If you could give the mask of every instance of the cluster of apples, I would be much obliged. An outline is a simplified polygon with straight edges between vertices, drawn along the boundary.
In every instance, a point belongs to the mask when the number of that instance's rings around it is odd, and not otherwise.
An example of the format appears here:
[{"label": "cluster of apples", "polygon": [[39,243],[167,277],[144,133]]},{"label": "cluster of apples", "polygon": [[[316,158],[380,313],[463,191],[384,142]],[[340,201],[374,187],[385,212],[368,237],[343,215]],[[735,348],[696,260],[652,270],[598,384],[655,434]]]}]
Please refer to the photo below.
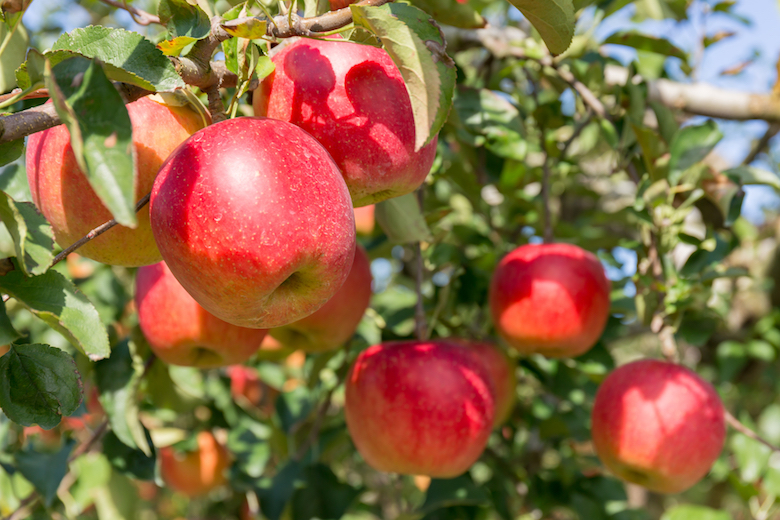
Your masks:
[{"label": "cluster of apples", "polygon": [[[254,95],[255,118],[241,117],[210,125],[199,112],[145,98],[128,105],[138,168],[137,199],[151,191],[150,209],[141,212],[137,229],[117,227],[82,247],[83,255],[113,265],[138,266],[136,300],[140,326],[157,356],[169,363],[209,368],[235,365],[252,357],[268,333],[284,345],[313,352],[338,348],[352,335],[369,303],[371,279],[368,256],[357,244],[354,209],[413,191],[424,181],[434,159],[436,140],[416,151],[411,105],[399,71],[384,50],[345,42],[298,40],[274,55],[275,71]],[[379,470],[446,478],[461,474],[481,455],[493,427],[510,416],[516,386],[514,363],[495,345],[454,339],[382,343],[363,351],[354,363],[346,380],[345,420],[357,448],[367,462]],[[702,478],[722,448],[725,429],[723,407],[711,386],[686,369],[669,363],[644,361],[623,366],[605,378],[592,411],[595,451],[616,475],[662,492],[679,492]],[[596,256],[567,243],[521,246],[501,260],[491,282],[489,305],[498,335],[520,354],[541,354],[553,358],[582,355],[598,341],[609,317],[609,283]],[[52,225],[58,243],[67,246],[110,217],[77,165],[64,125],[29,137],[26,168],[34,202]],[[223,472],[228,456],[209,433],[198,436],[200,451],[211,454],[205,465]],[[192,481],[183,488],[197,495],[225,480],[211,477],[208,482]],[[162,453],[163,475],[176,473],[175,455]]]}]

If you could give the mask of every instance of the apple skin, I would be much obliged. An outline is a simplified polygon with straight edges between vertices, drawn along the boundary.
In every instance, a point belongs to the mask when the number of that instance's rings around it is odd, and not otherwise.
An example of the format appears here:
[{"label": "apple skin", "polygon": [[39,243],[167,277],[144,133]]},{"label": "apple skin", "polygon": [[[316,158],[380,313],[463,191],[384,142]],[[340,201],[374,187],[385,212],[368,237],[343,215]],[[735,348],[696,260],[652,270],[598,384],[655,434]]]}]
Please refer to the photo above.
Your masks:
[{"label": "apple skin", "polygon": [[467,341],[459,339],[451,339],[470,349],[484,366],[488,373],[493,392],[495,408],[494,428],[506,422],[511,414],[515,401],[515,392],[517,384],[517,379],[515,371],[516,366],[506,353],[497,346],[491,343],[483,341]]},{"label": "apple skin", "polygon": [[354,209],[356,228],[357,233],[363,235],[372,235],[375,227],[375,205],[371,205],[359,207]]},{"label": "apple skin", "polygon": [[388,342],[370,347],[359,355],[351,368],[346,381],[345,415],[349,432],[358,450],[368,464],[381,471],[445,478],[455,477],[468,469],[477,459],[485,448],[494,420],[494,400],[486,368],[462,345],[444,340]]},{"label": "apple skin", "polygon": [[[69,246],[99,225],[112,219],[112,215],[100,200],[79,168],[70,144],[69,131],[61,125],[29,136],[26,154],[27,176],[34,203],[52,226],[57,243],[63,247]],[[136,201],[148,194],[160,167],[172,151],[191,135],[205,126],[206,122],[200,114],[188,106],[176,107],[162,104],[145,97],[126,105],[131,120],[138,172],[135,189]],[[149,224],[149,209],[145,208],[137,213],[138,225],[136,230],[118,225],[79,248],[79,254],[106,264],[132,267],[152,264],[162,259]]]},{"label": "apple skin", "polygon": [[361,246],[357,246],[351,270],[343,286],[324,306],[309,316],[285,326],[271,329],[268,333],[286,347],[307,352],[321,352],[337,349],[351,338],[370,303],[372,279],[368,255]]},{"label": "apple skin", "polygon": [[559,243],[555,244],[527,245],[518,247],[503,258],[495,269],[490,286],[489,303],[494,324],[499,335],[511,346],[523,354],[538,353],[550,358],[573,357],[582,354],[594,346],[604,330],[610,311],[610,284],[599,261],[593,254],[573,245]]},{"label": "apple skin", "polygon": [[167,486],[176,491],[190,497],[202,496],[227,483],[225,472],[231,464],[230,455],[226,448],[219,443],[211,432],[203,431],[198,433],[197,438],[198,449],[192,452],[184,453],[178,453],[170,446],[160,449],[159,453],[161,476]]},{"label": "apple skin", "polygon": [[618,477],[661,493],[679,493],[693,486],[707,474],[723,448],[725,437],[725,411],[719,396],[711,385],[683,366],[656,360],[641,360],[618,367],[602,383],[596,395],[592,415],[592,435],[595,449],[602,462]]},{"label": "apple skin", "polygon": [[355,250],[355,223],[349,193],[340,172],[324,148],[311,136],[293,124],[264,118],[241,117],[214,124],[196,133],[175,150],[162,167],[153,186],[150,204],[152,230],[161,252],[172,273],[200,305],[221,319],[241,327],[266,328],[282,326],[310,315],[326,303],[341,287],[349,274]]},{"label": "apple skin", "polygon": [[153,352],[163,361],[170,364],[203,368],[213,368],[244,362],[259,349],[267,330],[246,328],[230,324],[214,316],[201,307],[178,282],[164,262],[156,264],[139,268],[136,277],[136,292],[135,301],[138,312],[139,325]]},{"label": "apple skin", "polygon": [[253,104],[255,115],[265,116],[294,123],[314,136],[330,153],[343,174],[355,207],[365,206],[414,191],[425,179],[434,161],[436,150],[436,139],[418,151],[414,151],[415,129],[410,101],[401,74],[385,50],[356,43],[301,39],[287,46],[272,58],[276,66],[275,71],[265,79],[254,95]]}]

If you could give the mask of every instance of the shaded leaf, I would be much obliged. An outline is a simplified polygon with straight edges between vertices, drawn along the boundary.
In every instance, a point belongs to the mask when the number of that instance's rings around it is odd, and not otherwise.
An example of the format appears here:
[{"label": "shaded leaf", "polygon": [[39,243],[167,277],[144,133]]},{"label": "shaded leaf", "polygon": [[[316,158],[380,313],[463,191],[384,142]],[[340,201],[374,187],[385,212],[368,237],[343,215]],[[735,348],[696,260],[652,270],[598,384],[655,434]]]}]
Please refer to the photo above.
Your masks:
[{"label": "shaded leaf", "polygon": [[19,338],[23,336],[15,329],[8,316],[6,310],[5,302],[0,299],[0,345],[7,345]]},{"label": "shaded leaf", "polygon": [[53,257],[53,251],[54,241],[52,228],[46,220],[37,210],[33,204],[28,202],[15,202],[6,192],[0,192],[0,218],[8,230],[14,242],[15,253],[20,266],[27,275],[36,275],[43,274],[51,264]]},{"label": "shaded leaf", "polygon": [[615,44],[630,47],[639,50],[678,58],[682,60],[688,59],[686,53],[665,39],[645,35],[632,31],[618,31],[605,39],[602,44]]},{"label": "shaded leaf", "polygon": [[62,449],[55,453],[43,453],[34,451],[30,444],[26,450],[17,452],[14,456],[17,468],[24,477],[31,482],[42,496],[47,507],[51,505],[60,484],[68,470],[68,459],[72,450],[76,443],[73,439],[63,443]]},{"label": "shaded leaf", "polygon": [[669,183],[673,186],[679,182],[683,172],[706,157],[723,137],[715,122],[709,120],[703,124],[681,128],[674,136],[670,145],[669,178]]},{"label": "shaded leaf", "polygon": [[283,513],[287,504],[292,496],[295,489],[296,481],[300,479],[302,475],[303,468],[299,462],[294,460],[290,460],[283,466],[273,478],[265,478],[260,480],[258,488],[255,489],[263,514],[270,520],[279,520]]},{"label": "shaded leaf", "polygon": [[770,171],[759,168],[748,166],[741,166],[723,171],[723,173],[736,183],[746,185],[766,185],[780,191],[780,177]]},{"label": "shaded leaf", "polygon": [[562,54],[572,42],[575,26],[574,6],[572,0],[510,0],[510,3],[518,9],[538,31],[550,51],[553,55]]},{"label": "shaded leaf", "polygon": [[158,7],[158,15],[162,24],[167,27],[166,41],[158,43],[158,47],[165,55],[177,55],[189,44],[207,37],[212,29],[209,18],[206,14],[198,5],[194,5],[184,0],[160,0]]},{"label": "shaded leaf", "polygon": [[329,467],[323,464],[316,465],[305,468],[303,477],[305,481],[305,486],[296,490],[292,498],[292,520],[308,520],[314,518],[325,520],[338,520],[344,515],[351,504],[362,490],[341,482]]},{"label": "shaded leaf", "polygon": [[456,27],[467,29],[475,29],[484,27],[486,23],[485,19],[467,2],[462,3],[456,0],[414,0],[412,3],[434,17],[438,22]]},{"label": "shaded leaf", "polygon": [[[140,480],[154,480],[156,458],[156,454],[153,450],[151,456],[149,456],[139,449],[135,449],[128,446],[118,438],[114,431],[109,431],[102,440],[103,452],[106,456],[113,467],[120,471]],[[149,433],[142,425],[148,446],[154,447]]]},{"label": "shaded leaf", "polygon": [[375,219],[392,243],[408,243],[420,241],[432,241],[432,236],[420,209],[415,193],[411,193],[380,202],[375,207]]},{"label": "shaded leaf", "polygon": [[0,167],[19,159],[24,151],[24,139],[18,139],[18,140],[2,143],[0,145]]},{"label": "shaded leaf", "polygon": [[425,500],[420,511],[428,513],[437,509],[459,505],[485,505],[489,503],[489,496],[483,488],[477,487],[471,478],[467,473],[453,479],[433,479],[427,491]]}]

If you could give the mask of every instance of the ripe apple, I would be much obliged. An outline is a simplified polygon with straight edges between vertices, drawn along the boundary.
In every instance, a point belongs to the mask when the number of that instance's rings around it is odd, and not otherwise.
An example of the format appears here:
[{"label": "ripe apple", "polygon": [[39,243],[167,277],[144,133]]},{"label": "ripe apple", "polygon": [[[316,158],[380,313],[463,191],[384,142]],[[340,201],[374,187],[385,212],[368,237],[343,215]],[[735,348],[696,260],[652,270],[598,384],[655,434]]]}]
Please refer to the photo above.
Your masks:
[{"label": "ripe apple", "polygon": [[491,280],[489,303],[494,324],[499,335],[511,346],[523,354],[539,353],[552,358],[577,356],[592,348],[602,334],[608,318],[610,306],[610,284],[599,261],[593,254],[573,245],[559,244],[524,245],[511,252],[500,261]]},{"label": "ripe apple", "polygon": [[184,288],[208,311],[227,322],[244,327],[267,328],[282,326],[310,315],[328,301],[344,283],[351,267],[355,246],[355,224],[349,193],[340,172],[327,152],[315,139],[296,126],[286,122],[263,118],[239,117],[209,126],[190,137],[172,154],[161,168],[153,186],[150,207],[152,230],[166,263]]},{"label": "ripe apple", "polygon": [[164,262],[156,264],[139,268],[136,277],[136,294],[135,298],[140,327],[152,350],[160,359],[169,364],[210,368],[240,363],[250,358],[259,349],[267,330],[240,327],[226,322],[214,316],[201,307],[178,282]]},{"label": "ripe apple", "polygon": [[313,135],[330,153],[343,174],[355,207],[367,205],[414,191],[425,179],[432,165],[436,150],[436,139],[415,153],[415,129],[410,101],[401,74],[385,50],[356,43],[301,39],[286,47],[273,57],[276,68],[255,93],[253,104],[256,114],[294,123]]},{"label": "ripe apple", "polygon": [[250,406],[255,408],[267,415],[271,415],[275,408],[275,401],[279,394],[277,390],[264,383],[259,377],[257,370],[243,365],[233,365],[227,368],[227,374],[231,381],[231,394],[236,401],[245,406]]},{"label": "ripe apple", "polygon": [[178,453],[170,446],[159,449],[161,476],[167,486],[176,491],[191,497],[202,496],[223,485],[227,482],[225,472],[230,465],[230,455],[226,448],[219,443],[211,432],[203,431],[197,434],[197,450],[186,453]]},{"label": "ripe apple", "polygon": [[[34,204],[52,225],[57,243],[63,247],[69,246],[96,227],[113,217],[100,200],[79,168],[70,144],[70,135],[64,124],[29,136],[26,154],[27,176]],[[208,123],[201,114],[188,106],[174,107],[145,97],[126,105],[132,123],[133,141],[137,162],[136,201],[149,193],[158,170],[170,153],[187,138]],[[138,212],[138,228],[132,229],[118,225],[79,248],[79,254],[100,262],[113,265],[136,266],[152,264],[162,259],[149,224],[149,211],[145,208]]]},{"label": "ripe apple", "polygon": [[592,415],[592,435],[595,448],[600,459],[616,476],[660,493],[679,493],[691,487],[706,475],[723,448],[725,437],[724,406],[713,387],[687,368],[671,363],[654,360],[640,360],[617,368],[602,382],[595,399]]},{"label": "ripe apple", "polygon": [[487,442],[494,420],[494,401],[487,371],[474,355],[457,343],[443,340],[389,342],[370,347],[359,355],[349,372],[345,387],[346,393],[345,412],[348,429],[357,448],[367,463],[378,470],[443,478],[454,477],[464,472],[479,457]]},{"label": "ripe apple", "polygon": [[517,380],[515,372],[515,363],[509,358],[507,354],[494,344],[482,341],[468,341],[457,339],[452,339],[470,349],[484,366],[487,371],[493,392],[495,407],[495,413],[494,426],[498,426],[504,423],[509,417],[515,402],[515,391],[517,384]]},{"label": "ripe apple", "polygon": [[363,235],[370,235],[373,233],[375,226],[375,205],[371,205],[354,208],[356,227],[357,233]]},{"label": "ripe apple", "polygon": [[311,352],[321,352],[339,348],[352,337],[369,304],[371,295],[371,280],[370,261],[364,249],[358,245],[355,251],[354,261],[348,277],[341,289],[321,308],[309,316],[285,326],[271,329],[268,333],[286,347]]}]

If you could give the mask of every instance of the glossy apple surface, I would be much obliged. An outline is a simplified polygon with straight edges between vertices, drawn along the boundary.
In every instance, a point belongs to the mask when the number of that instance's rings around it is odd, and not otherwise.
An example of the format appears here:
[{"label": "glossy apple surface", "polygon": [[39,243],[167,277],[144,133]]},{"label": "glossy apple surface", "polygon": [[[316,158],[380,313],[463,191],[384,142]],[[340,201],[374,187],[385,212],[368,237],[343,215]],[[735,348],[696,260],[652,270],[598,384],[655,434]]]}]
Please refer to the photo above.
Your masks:
[{"label": "glossy apple surface", "polygon": [[333,350],[342,346],[351,338],[370,303],[372,278],[369,259],[364,249],[358,245],[355,251],[355,256],[349,276],[339,291],[322,307],[311,315],[288,325],[270,330],[269,334],[287,348],[298,349],[307,352],[319,352]]},{"label": "glossy apple surface", "polygon": [[480,455],[486,445],[494,420],[494,400],[488,381],[489,376],[483,365],[460,344],[438,340],[424,342],[412,341],[390,342],[370,347],[358,356],[347,377],[345,411],[348,430],[358,450],[368,464],[381,471],[445,478],[455,477],[468,469]]},{"label": "glossy apple surface", "polygon": [[227,483],[227,479],[225,473],[230,465],[230,455],[226,448],[219,443],[211,432],[204,431],[197,434],[197,450],[186,453],[178,453],[170,446],[159,450],[161,476],[167,486],[176,491],[191,497],[197,497],[203,495]]},{"label": "glossy apple surface", "polygon": [[352,205],[342,176],[325,149],[312,137],[295,125],[273,119],[240,117],[212,125],[196,133],[181,145],[163,165],[154,184],[150,205],[152,230],[161,252],[171,271],[188,292],[208,311],[229,323],[250,328],[269,328],[285,325],[308,316],[325,304],[341,287],[348,276],[354,255],[355,229]]},{"label": "glossy apple surface", "polygon": [[246,328],[230,324],[214,316],[197,303],[175,278],[164,262],[139,268],[136,277],[136,295],[135,300],[139,318],[139,325],[152,350],[160,359],[169,364],[210,368],[240,363],[248,359],[259,349],[267,330]]},{"label": "glossy apple surface", "polygon": [[527,245],[519,247],[504,257],[495,269],[491,282],[489,300],[493,321],[499,335],[511,346],[523,354],[539,353],[552,358],[577,356],[592,348],[601,336],[609,316],[610,302],[610,284],[598,259],[591,253],[573,245],[559,244]]},{"label": "glossy apple surface", "polygon": [[[34,203],[52,226],[57,243],[63,247],[69,246],[99,225],[113,218],[102,203],[79,168],[70,144],[70,136],[66,127],[61,125],[29,136],[26,154],[27,176]],[[131,120],[138,173],[135,191],[137,201],[148,194],[161,165],[175,148],[207,123],[200,114],[187,106],[177,107],[165,105],[145,97],[126,105]],[[149,209],[145,208],[138,212],[138,228],[132,229],[118,225],[79,248],[79,254],[100,262],[113,265],[136,266],[152,264],[162,259],[149,224]]]},{"label": "glossy apple surface", "polygon": [[725,436],[724,408],[719,397],[711,385],[683,366],[656,360],[640,360],[617,368],[602,382],[595,399],[592,415],[592,435],[595,448],[600,459],[616,476],[660,493],[679,493],[691,487],[707,474],[723,448]]},{"label": "glossy apple surface", "polygon": [[364,206],[414,191],[426,178],[435,157],[436,139],[418,151],[414,151],[415,131],[410,100],[399,71],[385,50],[355,43],[300,39],[282,50],[272,58],[276,68],[255,93],[253,104],[256,115],[266,116],[294,123],[313,135],[328,150],[343,173],[355,207]]}]

